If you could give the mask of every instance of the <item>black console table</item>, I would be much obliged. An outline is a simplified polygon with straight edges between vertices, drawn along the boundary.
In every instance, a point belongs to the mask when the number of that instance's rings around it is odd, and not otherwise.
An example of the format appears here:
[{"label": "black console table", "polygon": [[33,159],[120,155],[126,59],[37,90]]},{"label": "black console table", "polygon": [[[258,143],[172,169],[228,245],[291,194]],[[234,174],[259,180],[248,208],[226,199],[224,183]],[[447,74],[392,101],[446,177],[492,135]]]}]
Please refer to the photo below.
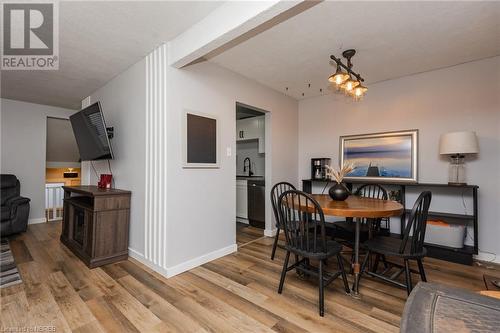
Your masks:
[{"label": "black console table", "polygon": [[[405,200],[406,194],[406,189],[412,187],[418,187],[430,189],[432,192],[432,188],[444,188],[462,191],[457,193],[460,199],[463,191],[471,191],[473,201],[472,214],[470,215],[433,211],[429,211],[429,217],[439,218],[448,221],[452,221],[455,223],[466,225],[472,221],[474,234],[474,246],[469,246],[465,245],[461,248],[454,248],[432,244],[425,244],[429,256],[447,261],[469,265],[473,264],[473,255],[478,254],[478,191],[479,187],[476,185],[464,185],[458,186],[445,184],[431,183],[384,183],[381,185],[396,186],[401,189],[401,203],[405,208],[405,213],[401,217],[401,230],[405,230],[406,216],[409,212],[413,203],[406,204]],[[329,180],[325,179],[306,179],[302,181],[302,188],[304,192],[312,193],[312,187],[314,182],[322,183],[324,187]],[[351,191],[354,184],[365,184],[369,182],[359,180],[346,182]]]}]

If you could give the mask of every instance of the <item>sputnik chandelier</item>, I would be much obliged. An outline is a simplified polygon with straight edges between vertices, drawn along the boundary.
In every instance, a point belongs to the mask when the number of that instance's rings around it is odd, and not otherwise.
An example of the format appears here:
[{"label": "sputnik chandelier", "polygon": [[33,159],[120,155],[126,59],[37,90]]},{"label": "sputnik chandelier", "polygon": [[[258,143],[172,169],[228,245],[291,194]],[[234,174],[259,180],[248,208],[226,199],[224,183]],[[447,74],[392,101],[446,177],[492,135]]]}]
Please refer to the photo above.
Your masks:
[{"label": "sputnik chandelier", "polygon": [[352,70],[353,65],[350,59],[355,55],[356,51],[353,49],[348,49],[343,52],[342,56],[347,59],[347,65],[343,64],[341,59],[336,57],[333,55],[330,56],[331,59],[336,62],[336,72],[328,78],[329,82],[333,83],[337,91],[342,92],[346,95],[351,97],[356,101],[360,100],[364,96],[368,89],[363,85],[364,79],[357,73]]}]

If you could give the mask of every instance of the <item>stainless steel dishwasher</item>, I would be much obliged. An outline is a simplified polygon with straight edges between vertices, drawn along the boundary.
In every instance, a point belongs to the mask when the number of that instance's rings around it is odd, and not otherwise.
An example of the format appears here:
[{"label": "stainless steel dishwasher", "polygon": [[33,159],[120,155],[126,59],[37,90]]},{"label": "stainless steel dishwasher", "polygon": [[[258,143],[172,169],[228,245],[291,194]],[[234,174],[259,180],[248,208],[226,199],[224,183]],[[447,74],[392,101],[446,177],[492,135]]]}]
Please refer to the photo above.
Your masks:
[{"label": "stainless steel dishwasher", "polygon": [[249,224],[255,227],[265,229],[265,181],[261,179],[257,180],[250,180],[250,178],[247,182],[248,206],[248,216]]}]

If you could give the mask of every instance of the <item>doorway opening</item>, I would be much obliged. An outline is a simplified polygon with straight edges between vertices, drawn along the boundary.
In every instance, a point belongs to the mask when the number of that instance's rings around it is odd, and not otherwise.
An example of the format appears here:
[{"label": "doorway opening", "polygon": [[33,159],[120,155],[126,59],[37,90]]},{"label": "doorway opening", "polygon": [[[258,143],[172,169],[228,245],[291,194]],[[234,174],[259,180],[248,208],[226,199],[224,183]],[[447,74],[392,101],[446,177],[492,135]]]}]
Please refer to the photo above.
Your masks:
[{"label": "doorway opening", "polygon": [[47,222],[62,220],[63,200],[64,192],[61,186],[75,186],[81,184],[81,166],[79,153],[71,125],[69,119],[51,117],[47,117],[46,132],[46,156],[45,189],[45,217]]},{"label": "doorway opening", "polygon": [[236,105],[236,240],[239,247],[240,247],[264,237],[264,232],[266,220],[266,161],[269,157],[266,153],[266,128],[268,116],[264,110],[237,102]]}]

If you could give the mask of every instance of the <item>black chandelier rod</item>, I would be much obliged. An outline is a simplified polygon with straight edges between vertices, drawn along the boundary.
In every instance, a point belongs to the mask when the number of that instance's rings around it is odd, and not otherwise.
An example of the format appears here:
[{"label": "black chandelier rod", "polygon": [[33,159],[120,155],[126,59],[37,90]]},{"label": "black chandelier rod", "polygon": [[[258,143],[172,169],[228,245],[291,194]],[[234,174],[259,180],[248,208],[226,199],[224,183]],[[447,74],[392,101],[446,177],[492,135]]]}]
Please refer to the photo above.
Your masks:
[{"label": "black chandelier rod", "polygon": [[351,74],[356,77],[358,81],[363,82],[364,82],[364,79],[359,74],[355,72],[348,66],[343,64],[341,59],[334,56],[335,55],[330,55],[330,58],[336,62],[338,66],[340,66],[346,70],[349,74]]}]

